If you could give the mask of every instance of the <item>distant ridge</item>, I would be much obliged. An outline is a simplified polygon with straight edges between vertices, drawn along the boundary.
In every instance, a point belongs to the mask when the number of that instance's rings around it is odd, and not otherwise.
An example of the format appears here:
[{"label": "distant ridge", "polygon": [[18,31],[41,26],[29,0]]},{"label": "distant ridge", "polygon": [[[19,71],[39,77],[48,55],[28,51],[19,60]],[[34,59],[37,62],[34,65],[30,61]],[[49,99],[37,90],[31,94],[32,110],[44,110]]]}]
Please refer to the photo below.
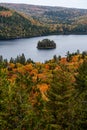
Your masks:
[{"label": "distant ridge", "polygon": [[[1,4],[0,2],[0,6],[3,6],[4,8],[8,8],[9,12],[11,16],[9,18],[7,17],[3,17],[0,15],[0,21],[2,24],[0,25],[1,29],[0,35],[0,39],[4,39],[4,38],[8,39],[13,38],[19,38],[30,37],[54,34],[87,34],[87,9],[81,9],[62,7],[56,7],[35,5],[21,4],[2,3]],[[3,15],[6,15],[6,11],[5,14]],[[0,12],[1,15],[2,12]]]}]

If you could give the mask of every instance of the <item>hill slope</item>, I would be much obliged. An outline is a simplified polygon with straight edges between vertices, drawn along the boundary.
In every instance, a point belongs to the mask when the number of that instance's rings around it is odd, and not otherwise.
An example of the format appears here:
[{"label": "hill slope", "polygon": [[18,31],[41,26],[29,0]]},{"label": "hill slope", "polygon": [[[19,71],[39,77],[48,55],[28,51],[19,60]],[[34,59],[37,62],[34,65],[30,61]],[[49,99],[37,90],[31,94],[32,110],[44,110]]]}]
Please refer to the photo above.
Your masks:
[{"label": "hill slope", "polygon": [[[61,7],[57,7],[41,6],[32,5],[20,4],[11,4],[1,3],[0,6],[4,6],[5,8],[9,8],[12,10],[17,10],[15,11],[10,11],[16,13],[12,13],[12,15],[8,17],[2,17],[0,16],[2,20],[0,22],[4,24],[2,24],[0,25],[2,30],[1,31],[0,37],[3,39],[4,37],[7,38],[13,38],[28,37],[39,36],[53,34],[87,34],[87,10],[85,9],[77,9]],[[18,11],[19,13],[15,12]],[[9,26],[8,24],[9,22]],[[3,33],[3,37],[2,35]],[[3,22],[4,21],[6,22]],[[10,36],[7,36],[8,35]]]},{"label": "hill slope", "polygon": [[59,22],[64,23],[66,22],[67,23],[75,21],[75,19],[80,17],[83,16],[87,15],[87,10],[85,9],[79,9],[71,8],[59,7],[43,6],[32,5],[22,4],[11,4],[4,3],[0,4],[1,5],[2,5],[9,8],[13,9],[20,12],[24,12],[22,13],[29,15],[27,16],[32,16],[34,18],[38,19],[43,22],[52,23],[61,23]]},{"label": "hill slope", "polygon": [[5,8],[1,6],[0,7],[0,39],[8,39],[15,38],[30,37],[44,35],[44,34],[47,29],[48,28],[42,27],[38,22],[36,26],[35,23],[37,21],[33,20],[31,19],[33,18],[29,18],[25,15],[21,15],[23,14],[18,13],[15,11]]}]

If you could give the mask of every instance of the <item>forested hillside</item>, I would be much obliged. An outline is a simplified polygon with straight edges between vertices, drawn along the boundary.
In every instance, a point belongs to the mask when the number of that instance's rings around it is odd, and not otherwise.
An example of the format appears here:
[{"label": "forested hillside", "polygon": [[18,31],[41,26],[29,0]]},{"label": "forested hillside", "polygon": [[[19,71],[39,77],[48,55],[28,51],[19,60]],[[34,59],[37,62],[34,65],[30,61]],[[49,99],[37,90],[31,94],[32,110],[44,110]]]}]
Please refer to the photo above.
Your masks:
[{"label": "forested hillside", "polygon": [[13,9],[17,11],[27,15],[29,17],[31,16],[34,20],[39,22],[42,26],[46,26],[47,29],[48,27],[49,33],[47,31],[46,35],[47,33],[50,34],[87,34],[87,10],[85,9],[76,9],[72,8],[58,7],[42,6],[29,5],[23,4],[8,4],[2,3],[4,4],[0,4],[1,5],[2,5],[11,9]]},{"label": "forested hillside", "polygon": [[15,12],[17,11],[10,10],[1,6],[0,7],[0,39],[11,39],[16,38],[31,37],[36,36],[45,35],[45,33],[48,33],[48,29],[39,24],[40,23],[34,20],[30,17],[27,17],[26,15]]},{"label": "forested hillside", "polygon": [[55,130],[86,130],[87,128],[87,52],[83,52],[81,55],[78,50],[76,53],[70,54],[68,51],[66,58],[54,56],[53,59],[44,63],[36,63],[29,59],[27,61],[23,53],[21,56],[17,56],[17,58],[13,59],[12,57],[9,62],[5,59],[5,61],[1,55],[0,58],[0,130]]},{"label": "forested hillside", "polygon": [[58,23],[61,19],[61,23],[62,21],[64,24],[63,20],[67,22],[67,21],[75,18],[78,17],[85,15],[87,15],[87,10],[85,9],[77,9],[71,8],[59,7],[43,6],[32,5],[22,4],[15,4],[1,3],[0,5],[13,9],[19,12],[21,12],[28,15],[36,18],[43,21],[46,20],[43,18],[47,18],[47,19],[55,21],[56,20],[60,20],[58,21],[57,21]]},{"label": "forested hillside", "polygon": [[[81,55],[78,49],[77,52],[71,54],[68,50],[66,57],[63,57],[54,55],[52,59],[43,63],[35,62],[30,59],[26,59],[24,54],[17,56],[15,59],[11,57],[9,61],[7,59],[3,59],[3,56],[0,56],[0,130],[87,130],[87,52],[82,52]],[[11,39],[18,38],[31,37],[52,34],[87,34],[87,10],[73,9],[64,8],[58,7],[49,7],[18,4],[0,4],[0,39]]]}]

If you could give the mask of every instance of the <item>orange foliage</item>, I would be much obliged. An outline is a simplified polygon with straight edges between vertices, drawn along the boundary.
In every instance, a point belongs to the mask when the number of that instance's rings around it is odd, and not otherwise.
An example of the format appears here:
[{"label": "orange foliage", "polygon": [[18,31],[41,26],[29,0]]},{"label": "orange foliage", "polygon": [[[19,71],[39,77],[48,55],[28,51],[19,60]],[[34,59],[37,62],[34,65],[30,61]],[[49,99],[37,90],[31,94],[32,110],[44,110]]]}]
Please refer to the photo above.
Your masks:
[{"label": "orange foliage", "polygon": [[42,97],[44,100],[48,100],[45,94],[46,94],[47,91],[49,87],[48,85],[44,83],[45,84],[40,84],[37,86],[39,89],[42,95]]},{"label": "orange foliage", "polygon": [[78,61],[79,55],[74,56],[72,58],[72,62],[74,62]]},{"label": "orange foliage", "polygon": [[38,74],[38,78],[42,79],[46,79],[46,76],[42,73],[40,74]]},{"label": "orange foliage", "polygon": [[32,64],[27,64],[29,65],[25,65],[24,68],[26,71],[30,72],[34,69],[33,68]]},{"label": "orange foliage", "polygon": [[22,73],[20,74],[25,74],[25,69],[24,71],[23,67],[19,67],[21,68],[17,68],[17,72]]},{"label": "orange foliage", "polygon": [[50,68],[48,64],[46,64],[45,67],[45,69],[49,70],[49,68]]},{"label": "orange foliage", "polygon": [[65,57],[61,58],[61,63],[66,64],[67,61]]},{"label": "orange foliage", "polygon": [[33,76],[32,78],[33,82],[36,82],[37,80],[37,76]]},{"label": "orange foliage", "polygon": [[[14,64],[12,63],[8,63],[8,65],[6,69],[5,70],[3,69],[1,70],[6,71],[7,75],[8,75],[8,79],[11,81],[15,81],[15,80],[17,77],[18,73],[21,73],[23,75],[27,73],[31,76],[32,81],[35,83],[37,83],[37,85],[41,92],[43,97],[45,97],[45,93],[47,90],[49,85],[46,84],[50,84],[52,80],[53,76],[53,72],[56,72],[61,73],[62,71],[61,65],[66,65],[67,69],[71,72],[73,77],[74,77],[75,72],[76,73],[79,66],[79,65],[83,63],[83,60],[81,56],[79,55],[74,55],[76,56],[72,56],[72,60],[69,62],[67,62],[66,58],[60,58],[62,59],[58,62],[60,63],[55,63],[55,60],[53,63],[53,60],[51,60],[47,63],[43,64],[44,63],[40,63],[38,62],[33,65],[32,63],[26,64],[28,65],[23,65],[19,63]],[[74,79],[73,80],[74,82]]]},{"label": "orange foliage", "polygon": [[0,11],[0,16],[7,17],[8,17],[12,16],[12,12],[10,11]]},{"label": "orange foliage", "polygon": [[41,93],[45,93],[48,89],[48,85],[44,83],[45,84],[39,84],[38,87],[40,89]]},{"label": "orange foliage", "polygon": [[37,75],[38,74],[38,70],[36,69],[31,69],[33,70],[29,73],[32,75]]},{"label": "orange foliage", "polygon": [[61,68],[58,64],[58,66],[56,66],[55,70],[61,70]]},{"label": "orange foliage", "polygon": [[9,67],[14,68],[15,66],[15,64],[11,63],[8,64]]}]

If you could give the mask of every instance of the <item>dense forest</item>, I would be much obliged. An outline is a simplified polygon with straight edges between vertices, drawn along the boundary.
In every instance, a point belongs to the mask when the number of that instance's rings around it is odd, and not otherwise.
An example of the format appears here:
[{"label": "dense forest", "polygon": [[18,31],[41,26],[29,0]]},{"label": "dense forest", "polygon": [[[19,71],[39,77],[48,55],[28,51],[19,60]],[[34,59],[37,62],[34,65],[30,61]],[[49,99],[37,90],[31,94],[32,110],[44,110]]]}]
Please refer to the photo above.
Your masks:
[{"label": "dense forest", "polygon": [[86,130],[87,128],[87,73],[87,52],[83,52],[81,55],[78,49],[77,52],[72,54],[68,51],[66,55],[66,57],[57,56],[55,55],[52,60],[47,61],[44,63],[35,62],[30,59],[26,59],[23,53],[22,55],[21,55],[14,59],[12,57],[9,62],[1,56],[0,57],[0,130]]},{"label": "dense forest", "polygon": [[[87,52],[80,53],[78,49],[77,52],[73,53],[67,52],[65,57],[58,56],[54,55],[52,59],[43,63],[35,62],[31,59],[26,59],[24,54],[20,55],[15,58],[11,58],[9,61],[0,56],[0,130],[87,130],[87,70]],[[49,7],[18,4],[0,4],[0,40],[19,38],[31,37],[52,34],[87,34],[87,10],[77,9],[73,9],[58,7]]]},{"label": "dense forest", "polygon": [[55,49],[56,48],[56,44],[52,39],[52,41],[48,39],[43,39],[43,40],[38,42],[37,47],[39,49]]},{"label": "dense forest", "polygon": [[10,4],[0,3],[0,39],[9,39],[14,38],[29,37],[40,36],[45,35],[58,34],[87,34],[87,10],[85,9],[73,9],[61,7],[54,7],[42,6],[38,6],[22,4]]},{"label": "dense forest", "polygon": [[33,19],[31,22],[31,19],[30,19],[26,16],[22,14],[15,12],[17,11],[10,10],[1,6],[0,7],[0,39],[11,39],[18,38],[31,37],[36,36],[45,35],[45,33],[48,33],[48,29],[38,24],[39,25],[35,25]]}]

